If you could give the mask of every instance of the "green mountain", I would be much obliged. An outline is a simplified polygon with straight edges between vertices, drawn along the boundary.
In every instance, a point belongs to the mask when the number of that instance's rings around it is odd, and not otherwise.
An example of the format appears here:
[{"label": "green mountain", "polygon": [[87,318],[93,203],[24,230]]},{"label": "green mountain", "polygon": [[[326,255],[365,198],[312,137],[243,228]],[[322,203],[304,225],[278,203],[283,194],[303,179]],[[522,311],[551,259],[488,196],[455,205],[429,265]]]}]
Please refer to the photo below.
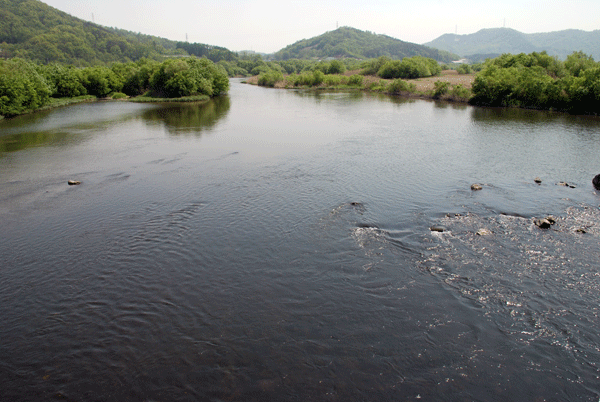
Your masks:
[{"label": "green mountain", "polygon": [[235,58],[235,54],[224,48],[205,45],[171,41],[166,39],[118,29],[108,28],[79,19],[36,0],[0,0],[0,57],[20,57],[42,63],[57,62],[83,66],[133,61],[143,58],[159,59],[165,56],[193,54],[219,60],[223,58],[229,60]]},{"label": "green mountain", "polygon": [[449,62],[460,57],[447,51],[442,51],[421,45],[402,41],[385,35],[379,35],[349,27],[342,27],[310,39],[304,39],[282,49],[274,54],[275,60],[302,59],[347,58],[365,59],[386,56],[395,59],[399,59],[418,55],[434,59],[443,62]]},{"label": "green mountain", "polygon": [[504,53],[510,53],[514,54],[546,51],[548,54],[564,60],[570,54],[576,51],[582,51],[598,60],[600,56],[600,30],[591,31],[573,30],[567,30],[545,33],[526,34],[509,28],[495,28],[491,29],[483,29],[473,34],[464,35],[446,34],[424,45],[433,47],[458,54],[474,61],[478,61],[487,57],[494,57]]}]

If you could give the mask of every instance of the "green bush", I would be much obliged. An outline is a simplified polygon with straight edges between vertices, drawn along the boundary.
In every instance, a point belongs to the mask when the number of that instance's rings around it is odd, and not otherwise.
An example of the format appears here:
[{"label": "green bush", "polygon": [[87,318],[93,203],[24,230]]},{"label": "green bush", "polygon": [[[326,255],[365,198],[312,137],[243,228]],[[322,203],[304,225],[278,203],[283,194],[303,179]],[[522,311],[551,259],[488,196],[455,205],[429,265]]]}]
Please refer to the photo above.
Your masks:
[{"label": "green bush", "polygon": [[200,59],[193,57],[183,59],[169,59],[162,63],[152,77],[150,81],[150,86],[156,95],[169,98],[200,95],[216,96],[227,91],[229,87],[229,82],[228,77],[224,68],[216,65],[211,61],[205,58]]},{"label": "green bush", "polygon": [[394,60],[386,62],[379,70],[376,75],[386,79],[397,79],[395,78],[411,79],[427,77],[437,75],[441,72],[441,68],[438,62],[433,59],[427,58],[420,56],[413,56],[415,57],[405,58],[402,61]]},{"label": "green bush", "polygon": [[337,60],[334,60],[330,62],[326,72],[326,74],[342,74],[346,71],[346,67],[341,61]]},{"label": "green bush", "polygon": [[434,86],[433,97],[436,98],[440,98],[441,96],[446,95],[449,91],[450,87],[450,83],[449,82],[441,81],[437,80],[439,81],[434,82]]},{"label": "green bush", "polygon": [[363,85],[364,77],[360,75],[356,74],[354,74],[349,77],[347,85],[352,86],[359,86],[359,87]]},{"label": "green bush", "polygon": [[459,101],[467,101],[471,98],[472,94],[471,90],[465,87],[461,84],[459,84],[455,86],[450,90],[450,98]]},{"label": "green bush", "polygon": [[121,92],[116,92],[111,94],[111,98],[116,100],[123,99],[125,99],[129,97],[125,94]]},{"label": "green bush", "polygon": [[282,81],[284,80],[283,74],[279,71],[271,70],[265,73],[261,73],[258,78],[258,85],[262,86],[273,87],[274,87],[277,82]]},{"label": "green bush", "polygon": [[416,91],[416,85],[413,83],[409,83],[405,81],[400,79],[397,79],[393,81],[387,86],[386,91],[387,92],[394,94],[398,94],[404,92],[411,92],[411,93]]},{"label": "green bush", "polygon": [[470,74],[474,71],[473,70],[470,65],[466,64],[461,64],[457,69],[458,74]]},{"label": "green bush", "polygon": [[8,60],[0,60],[0,116],[12,116],[24,113],[46,105],[49,101],[52,91],[51,87],[44,78],[38,71],[36,65],[21,59],[16,58]]},{"label": "green bush", "polygon": [[324,82],[326,86],[338,86],[342,84],[342,77],[338,75],[326,75],[324,78]]}]

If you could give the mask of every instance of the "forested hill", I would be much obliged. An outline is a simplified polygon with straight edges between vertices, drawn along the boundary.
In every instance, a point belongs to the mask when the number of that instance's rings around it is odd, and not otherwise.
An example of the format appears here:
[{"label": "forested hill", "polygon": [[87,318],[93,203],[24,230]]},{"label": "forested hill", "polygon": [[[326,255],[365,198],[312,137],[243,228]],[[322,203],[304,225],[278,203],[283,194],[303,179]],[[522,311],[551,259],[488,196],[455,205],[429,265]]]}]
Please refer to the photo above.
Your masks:
[{"label": "forested hill", "polygon": [[206,56],[214,61],[223,59],[230,60],[235,58],[235,54],[224,48],[194,43],[176,42],[161,38],[118,29],[108,28],[79,19],[36,0],[0,0],[0,57],[20,57],[42,63],[58,62],[82,66],[87,66],[120,62],[135,61],[144,57],[154,59],[158,59],[168,55],[191,54]]},{"label": "forested hill", "polygon": [[549,55],[556,56],[563,60],[570,54],[577,51],[582,51],[598,60],[600,59],[600,30],[591,31],[573,30],[567,30],[544,33],[526,34],[510,28],[495,28],[491,29],[483,29],[473,34],[464,35],[446,34],[424,45],[455,53],[465,57],[477,60],[483,55],[494,57],[504,53],[510,53],[514,54],[546,51]]},{"label": "forested hill", "polygon": [[376,58],[382,56],[387,56],[394,59],[400,59],[419,55],[443,62],[448,62],[459,59],[458,56],[449,52],[399,40],[385,35],[379,35],[349,27],[342,27],[310,39],[303,39],[276,52],[274,56],[276,60],[299,59],[321,59],[329,57],[336,58],[346,58],[350,57],[361,59]]}]

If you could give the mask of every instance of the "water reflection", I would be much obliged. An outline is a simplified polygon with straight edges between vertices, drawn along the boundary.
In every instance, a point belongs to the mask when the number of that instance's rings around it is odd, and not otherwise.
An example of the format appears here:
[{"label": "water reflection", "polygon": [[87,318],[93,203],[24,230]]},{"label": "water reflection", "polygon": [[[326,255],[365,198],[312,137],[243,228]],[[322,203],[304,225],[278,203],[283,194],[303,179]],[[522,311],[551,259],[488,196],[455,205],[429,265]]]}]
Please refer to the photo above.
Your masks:
[{"label": "water reflection", "polygon": [[474,123],[492,125],[505,125],[507,121],[532,125],[537,125],[541,123],[552,124],[563,124],[576,125],[595,129],[600,121],[600,117],[596,116],[582,116],[570,115],[565,113],[512,108],[471,108],[471,117]]},{"label": "water reflection", "polygon": [[82,138],[69,135],[69,133],[63,132],[41,131],[43,132],[36,132],[20,134],[14,134],[0,137],[0,156],[5,153],[14,152],[33,147],[47,145],[62,143],[67,143],[80,142]]},{"label": "water reflection", "polygon": [[230,98],[227,96],[220,96],[207,102],[199,103],[180,103],[168,104],[164,107],[147,110],[142,116],[144,120],[151,123],[163,125],[171,135],[190,134],[200,136],[204,130],[213,128],[226,116],[230,109]]}]

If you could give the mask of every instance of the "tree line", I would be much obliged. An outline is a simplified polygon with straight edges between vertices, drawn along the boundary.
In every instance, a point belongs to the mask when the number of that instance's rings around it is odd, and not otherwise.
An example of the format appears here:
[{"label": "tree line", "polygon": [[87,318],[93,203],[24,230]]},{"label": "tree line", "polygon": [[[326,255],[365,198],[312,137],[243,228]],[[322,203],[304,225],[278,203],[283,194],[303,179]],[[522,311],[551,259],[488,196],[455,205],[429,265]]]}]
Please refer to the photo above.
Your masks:
[{"label": "tree line", "polygon": [[222,67],[205,58],[188,57],[171,59],[161,62],[148,59],[141,59],[136,62],[116,63],[110,67],[102,66],[79,68],[54,63],[43,65],[17,58],[0,61],[0,116],[14,116],[49,105],[54,99],[88,96],[103,98],[108,96],[119,97],[145,95],[155,97],[173,98],[194,96],[208,98],[227,92],[229,85],[227,73]]},{"label": "tree line", "polygon": [[535,52],[528,54],[505,54],[497,58],[486,61],[474,81],[472,90],[474,95],[471,101],[475,105],[517,107],[566,111],[578,114],[598,114],[600,110],[600,63],[595,62],[592,57],[581,52],[574,52],[563,61],[544,52],[539,53]]}]

